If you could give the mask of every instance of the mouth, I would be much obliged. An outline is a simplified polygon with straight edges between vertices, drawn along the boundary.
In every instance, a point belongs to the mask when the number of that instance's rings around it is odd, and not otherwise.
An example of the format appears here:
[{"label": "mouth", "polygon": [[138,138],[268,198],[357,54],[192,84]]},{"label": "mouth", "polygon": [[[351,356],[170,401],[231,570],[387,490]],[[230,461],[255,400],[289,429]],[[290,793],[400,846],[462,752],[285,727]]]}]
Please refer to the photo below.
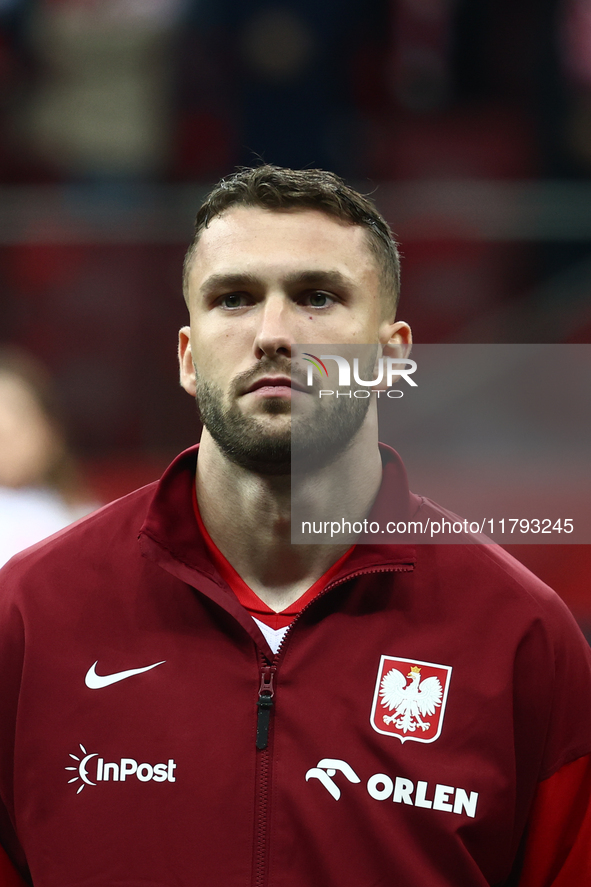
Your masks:
[{"label": "mouth", "polygon": [[243,394],[254,394],[260,397],[284,397],[291,398],[293,390],[304,392],[307,390],[303,386],[289,376],[281,375],[270,375],[261,377],[252,383]]},{"label": "mouth", "polygon": [[308,393],[305,387],[290,376],[280,375],[270,375],[268,376],[262,376],[251,383],[244,393],[249,394],[259,398],[269,398],[273,397],[291,400],[295,392],[300,393]]}]

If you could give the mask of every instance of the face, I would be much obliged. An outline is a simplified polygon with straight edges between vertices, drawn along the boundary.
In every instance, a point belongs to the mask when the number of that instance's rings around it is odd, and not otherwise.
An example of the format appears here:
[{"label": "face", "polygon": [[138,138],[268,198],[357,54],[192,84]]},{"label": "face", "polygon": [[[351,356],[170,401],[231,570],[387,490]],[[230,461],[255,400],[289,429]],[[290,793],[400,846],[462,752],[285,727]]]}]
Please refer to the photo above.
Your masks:
[{"label": "face", "polygon": [[56,433],[43,413],[28,385],[18,377],[8,373],[0,373],[0,485],[15,488],[44,483],[45,477],[58,456],[60,451],[60,443]]},{"label": "face", "polygon": [[305,372],[291,374],[292,351],[295,344],[385,344],[409,341],[409,328],[388,316],[380,290],[379,268],[367,243],[365,230],[313,210],[279,212],[249,207],[234,207],[213,221],[203,232],[195,252],[189,276],[189,304],[191,324],[180,331],[179,348],[182,386],[197,398],[206,430],[228,457],[248,468],[274,473],[290,472],[291,404],[297,400],[298,415],[306,416],[309,402],[309,421],[297,422],[302,440],[313,439],[316,452],[331,452],[331,457],[344,448],[364,420],[368,400],[335,399],[335,414],[323,420],[320,437],[312,403],[317,401],[305,386]]}]

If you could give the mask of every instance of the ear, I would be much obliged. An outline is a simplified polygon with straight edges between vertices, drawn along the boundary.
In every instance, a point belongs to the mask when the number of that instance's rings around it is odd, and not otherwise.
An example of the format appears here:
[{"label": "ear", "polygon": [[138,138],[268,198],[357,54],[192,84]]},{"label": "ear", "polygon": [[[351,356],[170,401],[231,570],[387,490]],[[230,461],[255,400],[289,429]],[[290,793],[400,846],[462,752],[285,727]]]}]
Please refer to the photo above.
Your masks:
[{"label": "ear", "polygon": [[178,355],[180,375],[180,383],[184,390],[194,398],[196,394],[196,387],[195,370],[193,361],[190,337],[190,326],[185,326],[179,330],[178,351]]},{"label": "ear", "polygon": [[[404,359],[410,356],[412,345],[412,332],[410,327],[406,322],[400,321],[393,323],[384,322],[380,328],[380,342],[382,345],[382,356],[391,358]],[[386,389],[386,381],[385,377],[383,383],[374,387],[384,390]],[[401,376],[393,377],[392,381],[398,381]]]},{"label": "ear", "polygon": [[[409,325],[403,321],[391,322],[385,321],[380,325],[379,334],[379,342],[384,348],[391,347],[397,347],[401,348],[400,352],[393,353],[389,353],[385,356],[392,356],[405,357],[410,352],[410,348],[412,344],[412,333]],[[402,346],[406,346],[408,350],[404,353]]]}]

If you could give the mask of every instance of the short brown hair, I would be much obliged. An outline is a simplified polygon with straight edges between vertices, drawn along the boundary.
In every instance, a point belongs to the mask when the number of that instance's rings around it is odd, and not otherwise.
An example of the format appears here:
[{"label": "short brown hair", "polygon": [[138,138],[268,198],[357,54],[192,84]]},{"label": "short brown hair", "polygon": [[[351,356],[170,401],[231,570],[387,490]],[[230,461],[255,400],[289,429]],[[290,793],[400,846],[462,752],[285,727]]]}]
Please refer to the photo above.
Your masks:
[{"label": "short brown hair", "polygon": [[192,241],[185,256],[183,274],[184,299],[188,299],[188,279],[192,258],[201,234],[212,220],[234,206],[259,207],[272,210],[314,209],[367,229],[368,243],[381,268],[383,290],[396,309],[400,288],[400,261],[398,247],[390,228],[371,200],[351,188],[338,176],[330,172],[318,169],[295,170],[269,165],[262,165],[255,168],[242,168],[232,175],[221,180],[212,190],[197,213]]}]

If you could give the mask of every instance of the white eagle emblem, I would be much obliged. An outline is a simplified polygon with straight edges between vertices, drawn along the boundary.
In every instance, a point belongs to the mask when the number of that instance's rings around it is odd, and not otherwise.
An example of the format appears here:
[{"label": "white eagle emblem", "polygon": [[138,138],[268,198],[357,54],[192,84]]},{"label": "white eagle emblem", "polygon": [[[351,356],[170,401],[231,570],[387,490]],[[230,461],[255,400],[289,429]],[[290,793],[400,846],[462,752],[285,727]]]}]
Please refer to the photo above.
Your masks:
[{"label": "white eagle emblem", "polygon": [[452,672],[452,666],[382,654],[376,680],[370,722],[373,729],[382,734],[396,736],[403,744],[407,741],[430,743],[436,741],[441,733]]},{"label": "white eagle emblem", "polygon": [[384,724],[393,724],[405,733],[409,731],[414,732],[419,726],[424,732],[430,728],[430,722],[422,720],[421,716],[432,715],[441,704],[443,689],[438,677],[432,676],[421,681],[421,671],[420,667],[413,666],[407,676],[412,681],[408,686],[402,673],[396,668],[391,669],[382,679],[380,693],[384,707],[396,711],[392,716],[383,715]]}]

